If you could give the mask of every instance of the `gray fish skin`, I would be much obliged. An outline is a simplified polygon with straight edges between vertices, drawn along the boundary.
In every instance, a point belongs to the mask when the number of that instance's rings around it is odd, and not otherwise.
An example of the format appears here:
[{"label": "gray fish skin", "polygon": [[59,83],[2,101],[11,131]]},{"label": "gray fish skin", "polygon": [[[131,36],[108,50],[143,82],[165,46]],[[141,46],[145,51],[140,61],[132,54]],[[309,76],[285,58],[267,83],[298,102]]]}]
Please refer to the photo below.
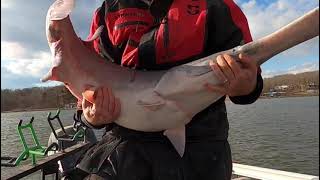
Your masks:
[{"label": "gray fish skin", "polygon": [[69,16],[74,5],[74,0],[56,0],[49,9],[46,20],[46,30],[48,43],[53,56],[53,67],[42,80],[43,82],[50,80],[63,82],[72,94],[79,99],[82,100],[82,93],[87,90],[88,85],[94,88],[102,86],[107,86],[112,88],[115,96],[120,98],[121,104],[121,114],[115,123],[127,128],[136,130],[149,132],[166,130],[165,133],[169,138],[181,156],[183,155],[185,139],[184,126],[191,121],[193,116],[223,96],[223,94],[207,91],[203,85],[207,83],[216,84],[220,83],[208,65],[210,60],[215,60],[218,55],[225,53],[235,56],[242,52],[252,57],[260,65],[275,55],[289,48],[314,37],[319,35],[319,13],[317,8],[276,32],[257,41],[222,52],[217,53],[190,63],[175,67],[167,71],[147,71],[133,70],[108,62],[93,51],[86,47],[84,43],[79,39],[74,30]]}]

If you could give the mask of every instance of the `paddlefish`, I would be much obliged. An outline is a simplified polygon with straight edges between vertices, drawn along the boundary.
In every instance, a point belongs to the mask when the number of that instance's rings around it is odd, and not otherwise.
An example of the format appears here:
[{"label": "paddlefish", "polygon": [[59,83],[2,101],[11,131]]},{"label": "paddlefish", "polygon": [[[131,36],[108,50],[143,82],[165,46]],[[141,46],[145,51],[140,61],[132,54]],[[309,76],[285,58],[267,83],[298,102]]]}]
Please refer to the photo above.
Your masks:
[{"label": "paddlefish", "polygon": [[267,36],[253,42],[211,55],[207,57],[166,70],[153,71],[133,70],[129,68],[123,67],[106,60],[84,44],[89,43],[100,36],[102,26],[97,30],[91,39],[84,41],[79,38],[76,34],[69,16],[74,6],[74,0],[56,0],[50,7],[47,13],[46,22],[46,33],[47,39],[52,55],[52,67],[47,74],[41,80],[43,83],[49,80],[62,82],[66,87],[77,99],[82,100],[84,94],[84,98],[92,103],[95,101],[94,96],[95,88],[103,86],[112,88],[114,95],[120,99],[121,105],[121,112],[118,118],[114,122],[119,125],[133,130],[150,132],[163,131],[180,155],[183,156],[185,147],[185,125],[189,123],[193,116],[213,103],[223,96],[224,94],[208,91],[203,85],[207,83],[214,84],[221,84],[218,78],[216,78],[209,65],[209,61],[215,60],[217,56],[226,53],[233,56],[238,56],[241,52],[255,60],[258,66],[262,64],[272,57],[298,44],[318,36],[319,32],[319,12],[318,8],[313,10],[277,31]]}]

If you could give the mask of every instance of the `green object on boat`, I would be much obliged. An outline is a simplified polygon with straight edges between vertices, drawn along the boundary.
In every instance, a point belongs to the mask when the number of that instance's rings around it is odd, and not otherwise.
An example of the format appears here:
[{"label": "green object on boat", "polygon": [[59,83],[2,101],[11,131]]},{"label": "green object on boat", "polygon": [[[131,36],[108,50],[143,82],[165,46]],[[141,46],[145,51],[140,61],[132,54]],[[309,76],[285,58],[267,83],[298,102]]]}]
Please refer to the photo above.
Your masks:
[{"label": "green object on boat", "polygon": [[[17,127],[18,135],[19,133],[20,140],[23,145],[24,149],[23,151],[16,160],[15,163],[15,165],[19,165],[22,160],[26,160],[31,154],[32,157],[32,164],[35,165],[36,165],[36,155],[42,156],[46,156],[48,151],[53,149],[54,147],[56,151],[58,148],[58,144],[54,143],[49,146],[48,148],[40,144],[37,136],[34,129],[33,124],[34,117],[32,117],[30,121],[30,122],[25,125],[22,125],[22,121],[23,122],[21,119]],[[26,142],[25,137],[23,131],[25,129],[30,129],[31,135],[33,139],[35,145],[31,147],[30,148]]]},{"label": "green object on boat", "polygon": [[[64,127],[65,127],[62,123],[60,117],[59,118],[60,113],[60,109],[59,108],[54,116],[51,116],[51,112],[49,112],[47,116],[47,120],[54,136],[59,142],[60,148],[63,149],[63,142],[69,142],[78,141],[82,139],[85,141],[86,127],[85,127],[80,124],[79,126],[79,124],[81,121],[81,119],[77,119],[75,116],[74,119],[75,120],[73,125],[75,132],[74,134],[68,134],[65,129]],[[55,130],[51,121],[54,121],[52,120],[57,120],[59,125],[62,131],[62,135],[58,136],[58,135]],[[79,118],[81,118],[80,116]]]}]

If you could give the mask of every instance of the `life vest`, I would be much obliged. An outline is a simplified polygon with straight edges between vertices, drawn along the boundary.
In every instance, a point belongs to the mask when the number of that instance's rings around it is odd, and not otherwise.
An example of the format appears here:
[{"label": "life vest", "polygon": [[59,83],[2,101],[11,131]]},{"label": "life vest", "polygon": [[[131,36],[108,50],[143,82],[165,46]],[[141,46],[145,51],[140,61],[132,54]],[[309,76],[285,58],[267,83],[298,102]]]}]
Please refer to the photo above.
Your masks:
[{"label": "life vest", "polygon": [[238,6],[231,0],[157,0],[151,5],[145,0],[105,0],[100,8],[95,12],[89,36],[91,36],[99,26],[103,25],[105,28],[100,38],[94,41],[94,50],[106,58],[124,66],[148,69],[163,69],[188,62],[219,51],[252,41],[248,25],[246,18]]}]

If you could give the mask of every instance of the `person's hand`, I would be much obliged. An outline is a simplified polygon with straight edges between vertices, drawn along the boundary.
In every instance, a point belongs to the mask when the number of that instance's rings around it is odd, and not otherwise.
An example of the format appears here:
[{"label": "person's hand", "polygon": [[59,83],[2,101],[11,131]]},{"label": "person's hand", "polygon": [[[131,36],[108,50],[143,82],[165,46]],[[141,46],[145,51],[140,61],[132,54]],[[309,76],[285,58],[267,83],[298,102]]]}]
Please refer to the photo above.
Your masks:
[{"label": "person's hand", "polygon": [[82,103],[82,107],[84,116],[88,122],[94,126],[99,126],[107,124],[112,122],[118,118],[120,114],[121,107],[119,99],[115,97],[111,89],[112,88],[105,87],[101,87],[96,90],[95,97],[94,96],[95,102],[93,103],[88,102],[83,96]]},{"label": "person's hand", "polygon": [[236,58],[226,54],[217,56],[216,62],[210,60],[210,65],[215,75],[222,83],[218,85],[206,84],[207,88],[211,91],[217,92],[223,94],[233,97],[234,96],[241,96],[250,94],[255,89],[257,81],[257,72],[258,68],[256,63],[257,62],[247,56],[240,54],[236,62]]}]

